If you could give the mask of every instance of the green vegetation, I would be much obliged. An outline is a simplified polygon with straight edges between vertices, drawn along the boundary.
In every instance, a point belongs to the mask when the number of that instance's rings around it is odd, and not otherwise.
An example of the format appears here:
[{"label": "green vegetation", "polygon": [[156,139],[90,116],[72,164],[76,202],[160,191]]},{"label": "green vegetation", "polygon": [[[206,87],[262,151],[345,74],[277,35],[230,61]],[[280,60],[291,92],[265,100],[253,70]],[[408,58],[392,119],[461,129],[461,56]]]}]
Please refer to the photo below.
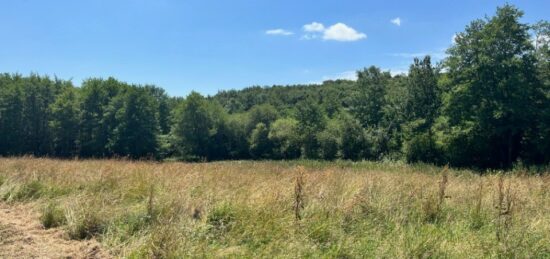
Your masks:
[{"label": "green vegetation", "polygon": [[53,202],[51,202],[43,209],[41,214],[40,221],[42,224],[46,229],[59,227],[66,224],[66,217],[64,211],[60,208]]},{"label": "green vegetation", "polygon": [[169,97],[160,87],[131,85],[112,79],[86,79],[78,89],[71,82],[32,74],[28,76],[0,74],[0,156],[32,155],[39,156],[96,158],[111,157],[127,157],[133,159],[181,159],[191,161],[206,161],[242,159],[305,159],[396,160],[476,168],[512,168],[514,164],[531,165],[547,165],[550,161],[550,51],[549,43],[550,25],[545,20],[533,25],[521,23],[522,12],[510,5],[498,8],[494,16],[471,22],[463,32],[457,34],[455,42],[447,51],[448,58],[434,66],[429,56],[414,59],[408,73],[394,76],[374,66],[358,71],[358,81],[327,81],[320,85],[252,87],[241,90],[220,91],[217,95],[205,97],[195,92],[184,98]]},{"label": "green vegetation", "polygon": [[[150,162],[106,160],[59,160],[28,158],[1,158],[0,163],[0,177],[7,180],[0,187],[0,198],[15,190],[28,190],[40,178],[43,184],[36,188],[42,195],[25,195],[25,199],[9,202],[26,202],[41,213],[41,223],[48,228],[59,228],[76,240],[95,238],[114,256],[124,258],[251,257],[345,257],[354,258],[373,257],[514,258],[546,258],[550,252],[550,174],[535,175],[519,167],[505,173],[489,172],[481,176],[470,171],[437,167],[423,164],[410,165],[396,162],[364,162],[336,161],[332,162],[304,160],[263,162],[243,161],[206,163]],[[59,189],[76,190],[60,193]]]}]

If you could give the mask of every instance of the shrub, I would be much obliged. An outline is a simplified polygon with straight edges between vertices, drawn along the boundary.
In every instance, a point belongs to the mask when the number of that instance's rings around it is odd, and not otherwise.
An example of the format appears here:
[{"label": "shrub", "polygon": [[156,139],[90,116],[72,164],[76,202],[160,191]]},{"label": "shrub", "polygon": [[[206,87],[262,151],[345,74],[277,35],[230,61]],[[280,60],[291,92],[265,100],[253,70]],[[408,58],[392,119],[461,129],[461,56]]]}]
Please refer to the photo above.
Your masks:
[{"label": "shrub", "polygon": [[435,141],[434,137],[426,133],[418,134],[414,136],[409,140],[404,143],[403,151],[408,162],[436,162],[436,163],[441,161],[440,156],[440,152]]},{"label": "shrub", "polygon": [[328,160],[332,160],[336,158],[338,154],[338,145],[339,147],[337,136],[336,136],[331,132],[329,130],[325,130],[325,131],[319,133],[318,136],[318,141],[319,141],[321,157],[324,159]]}]

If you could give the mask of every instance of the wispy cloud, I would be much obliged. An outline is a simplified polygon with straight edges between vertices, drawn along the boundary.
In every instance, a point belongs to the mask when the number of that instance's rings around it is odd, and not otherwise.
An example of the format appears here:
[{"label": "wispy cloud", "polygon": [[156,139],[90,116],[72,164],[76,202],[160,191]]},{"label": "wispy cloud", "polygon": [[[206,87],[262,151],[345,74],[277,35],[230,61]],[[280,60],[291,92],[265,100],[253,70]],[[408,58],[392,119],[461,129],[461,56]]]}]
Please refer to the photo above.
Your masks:
[{"label": "wispy cloud", "polygon": [[312,23],[304,25],[303,29],[305,33],[301,38],[307,40],[322,38],[324,40],[342,41],[343,42],[355,41],[367,38],[367,35],[363,33],[357,31],[353,28],[343,23],[337,23],[331,26],[326,27],[321,23],[316,22],[312,22]]},{"label": "wispy cloud", "polygon": [[290,31],[282,29],[273,29],[265,31],[266,34],[269,35],[287,36],[293,35],[294,33]]},{"label": "wispy cloud", "polygon": [[400,26],[401,25],[401,21],[400,17],[397,17],[389,21],[391,22],[391,23],[397,26]]},{"label": "wispy cloud", "polygon": [[312,22],[312,23],[304,25],[303,28],[304,31],[307,32],[323,32],[325,29],[324,25],[321,23],[316,22]]}]

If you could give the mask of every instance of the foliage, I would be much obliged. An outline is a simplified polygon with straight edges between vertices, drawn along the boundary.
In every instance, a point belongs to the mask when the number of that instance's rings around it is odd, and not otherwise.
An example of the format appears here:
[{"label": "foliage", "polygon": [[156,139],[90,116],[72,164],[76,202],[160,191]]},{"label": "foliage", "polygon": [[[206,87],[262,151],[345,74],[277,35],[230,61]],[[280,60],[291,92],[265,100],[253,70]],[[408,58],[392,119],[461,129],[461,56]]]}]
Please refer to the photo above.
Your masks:
[{"label": "foliage", "polygon": [[134,159],[181,159],[199,161],[234,159],[297,159],[398,160],[478,168],[511,168],[514,164],[543,165],[550,163],[550,26],[547,20],[530,25],[521,21],[523,12],[508,4],[498,8],[495,15],[471,22],[463,32],[458,33],[455,42],[447,51],[448,57],[435,66],[429,56],[414,59],[407,74],[393,75],[373,65],[357,72],[358,80],[329,80],[320,84],[264,87],[255,86],[239,90],[220,91],[214,96],[203,96],[193,91],[185,98],[168,96],[163,89],[153,85],[132,85],[110,78],[92,78],[84,80],[81,87],[74,87],[72,82],[35,74],[27,76],[0,74],[0,156],[23,155],[90,158],[123,157]]}]

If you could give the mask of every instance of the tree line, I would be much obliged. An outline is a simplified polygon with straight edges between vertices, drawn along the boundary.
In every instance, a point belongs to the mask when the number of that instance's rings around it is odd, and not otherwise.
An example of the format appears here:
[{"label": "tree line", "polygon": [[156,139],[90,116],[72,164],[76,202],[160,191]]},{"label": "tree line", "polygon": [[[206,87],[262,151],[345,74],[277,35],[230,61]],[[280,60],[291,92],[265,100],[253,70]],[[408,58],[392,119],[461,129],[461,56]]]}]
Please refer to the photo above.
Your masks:
[{"label": "tree line", "polygon": [[90,78],[77,88],[70,81],[38,75],[0,74],[0,155],[7,156],[31,154],[37,156],[97,158],[118,157],[161,159],[170,158],[199,161],[230,159],[340,159],[361,160],[400,159],[408,161],[485,168],[507,168],[518,162],[536,165],[550,164],[550,24],[544,21],[531,25],[520,22],[523,12],[510,5],[497,8],[495,16],[473,21],[455,37],[455,42],[447,51],[448,57],[438,64],[433,64],[429,56],[414,59],[407,74],[393,75],[374,66],[357,71],[357,81],[342,80],[326,81],[319,85],[252,87],[241,90],[220,91],[217,95],[206,97],[194,92],[183,98],[168,96],[164,90],[152,85],[132,85],[113,79]]}]

